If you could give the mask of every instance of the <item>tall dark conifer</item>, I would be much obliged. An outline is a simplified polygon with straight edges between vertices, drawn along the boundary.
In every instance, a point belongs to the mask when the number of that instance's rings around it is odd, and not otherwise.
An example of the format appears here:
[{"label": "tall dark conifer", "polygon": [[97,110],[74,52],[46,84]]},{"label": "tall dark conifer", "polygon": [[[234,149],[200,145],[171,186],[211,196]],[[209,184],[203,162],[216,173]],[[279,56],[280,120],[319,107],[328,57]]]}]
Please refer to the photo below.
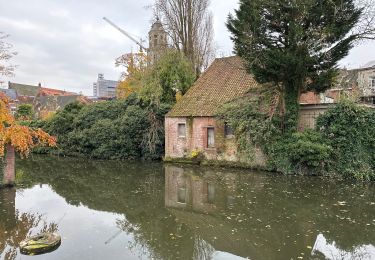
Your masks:
[{"label": "tall dark conifer", "polygon": [[337,73],[337,62],[346,56],[357,38],[349,33],[359,20],[362,10],[355,7],[354,0],[240,0],[240,5],[234,16],[230,15],[228,19],[227,26],[232,34],[232,40],[234,41],[236,54],[245,59],[248,71],[253,74],[258,82],[262,84],[267,83],[277,87],[281,94],[281,113],[284,119],[284,127],[292,131],[296,130],[298,111],[298,102],[300,94],[305,91],[322,92],[331,86]]}]

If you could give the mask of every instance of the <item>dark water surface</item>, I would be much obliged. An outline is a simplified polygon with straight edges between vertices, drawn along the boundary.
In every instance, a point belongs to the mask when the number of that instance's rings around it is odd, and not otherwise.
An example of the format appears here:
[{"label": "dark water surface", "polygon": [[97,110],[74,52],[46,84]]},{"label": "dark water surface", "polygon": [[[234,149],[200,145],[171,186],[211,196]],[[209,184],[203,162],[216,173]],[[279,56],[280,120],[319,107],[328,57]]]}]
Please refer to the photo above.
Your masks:
[{"label": "dark water surface", "polygon": [[[338,182],[317,178],[280,176],[272,174],[226,169],[197,167],[145,162],[122,163],[118,162],[102,162],[33,156],[30,160],[17,160],[18,179],[23,185],[14,189],[0,190],[0,259],[212,259],[375,259],[375,184]],[[37,234],[43,231],[57,231],[62,237],[62,243],[59,249],[49,254],[37,256],[24,256],[19,253],[18,244],[29,235]]]}]

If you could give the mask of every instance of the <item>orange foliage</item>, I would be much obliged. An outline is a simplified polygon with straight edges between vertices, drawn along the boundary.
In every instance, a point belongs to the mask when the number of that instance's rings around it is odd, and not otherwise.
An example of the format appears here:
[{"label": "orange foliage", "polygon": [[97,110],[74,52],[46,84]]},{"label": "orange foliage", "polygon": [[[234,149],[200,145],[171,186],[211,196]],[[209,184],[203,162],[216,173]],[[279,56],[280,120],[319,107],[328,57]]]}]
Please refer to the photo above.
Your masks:
[{"label": "orange foliage", "polygon": [[37,146],[56,146],[56,138],[51,136],[47,133],[40,129],[35,129],[25,126],[18,125],[15,120],[13,116],[10,112],[9,102],[6,96],[2,93],[0,93],[0,156],[4,156],[5,150],[5,146],[10,143],[15,149],[16,151],[20,153],[21,157],[27,157],[32,149]]},{"label": "orange foliage", "polygon": [[121,77],[122,79],[116,89],[116,96],[119,98],[127,98],[131,94],[138,91],[141,87],[141,82],[142,76],[145,71],[147,67],[147,57],[145,53],[142,52],[138,53],[131,53],[123,55],[116,59],[116,66],[120,66],[125,68],[125,72],[123,72]]}]

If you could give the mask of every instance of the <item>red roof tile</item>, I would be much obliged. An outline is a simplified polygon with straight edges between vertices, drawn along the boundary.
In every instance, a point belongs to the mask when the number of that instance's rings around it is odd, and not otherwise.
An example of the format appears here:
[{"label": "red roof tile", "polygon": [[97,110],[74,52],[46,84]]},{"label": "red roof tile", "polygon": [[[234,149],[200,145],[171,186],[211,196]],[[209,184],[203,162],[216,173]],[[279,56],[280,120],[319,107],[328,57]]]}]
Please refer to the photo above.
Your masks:
[{"label": "red roof tile", "polygon": [[246,70],[242,59],[236,56],[233,57],[221,58],[215,60],[205,73],[204,72],[197,81],[167,115],[168,117],[191,116],[214,116],[217,110],[222,104],[243,96],[251,89],[258,86],[256,82],[250,74]]}]

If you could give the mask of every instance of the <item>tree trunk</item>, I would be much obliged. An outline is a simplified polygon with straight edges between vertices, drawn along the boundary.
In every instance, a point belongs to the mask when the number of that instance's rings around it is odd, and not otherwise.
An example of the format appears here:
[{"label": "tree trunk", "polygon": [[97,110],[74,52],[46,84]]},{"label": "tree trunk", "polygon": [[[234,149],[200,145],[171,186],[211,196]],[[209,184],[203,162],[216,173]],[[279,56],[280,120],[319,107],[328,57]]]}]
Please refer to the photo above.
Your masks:
[{"label": "tree trunk", "polygon": [[3,185],[8,186],[14,186],[15,180],[15,154],[14,147],[9,144],[6,147],[5,166],[4,168]]},{"label": "tree trunk", "polygon": [[292,82],[288,84],[290,85],[285,87],[284,99],[284,103],[285,109],[283,117],[283,129],[284,133],[291,134],[295,132],[297,132],[298,127],[299,111],[299,102],[300,90],[299,83],[298,81],[296,82]]}]

